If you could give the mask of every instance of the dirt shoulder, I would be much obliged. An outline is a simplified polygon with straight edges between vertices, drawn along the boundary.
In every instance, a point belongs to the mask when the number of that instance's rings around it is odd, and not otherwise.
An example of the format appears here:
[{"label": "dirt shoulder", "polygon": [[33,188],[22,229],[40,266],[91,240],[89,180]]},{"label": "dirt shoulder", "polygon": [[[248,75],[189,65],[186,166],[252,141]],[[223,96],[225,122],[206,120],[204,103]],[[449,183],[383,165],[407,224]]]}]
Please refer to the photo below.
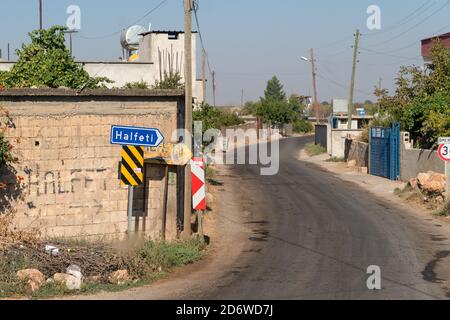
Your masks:
[{"label": "dirt shoulder", "polygon": [[228,168],[224,166],[218,166],[216,178],[220,184],[209,188],[214,198],[214,210],[208,213],[205,218],[205,232],[210,238],[210,246],[207,254],[203,260],[188,266],[176,269],[164,279],[157,281],[150,285],[121,292],[104,292],[96,295],[64,297],[63,300],[167,300],[196,297],[207,294],[207,288],[214,289],[227,279],[231,270],[247,245],[245,234],[242,230],[242,222],[240,202],[245,201],[241,198]]}]

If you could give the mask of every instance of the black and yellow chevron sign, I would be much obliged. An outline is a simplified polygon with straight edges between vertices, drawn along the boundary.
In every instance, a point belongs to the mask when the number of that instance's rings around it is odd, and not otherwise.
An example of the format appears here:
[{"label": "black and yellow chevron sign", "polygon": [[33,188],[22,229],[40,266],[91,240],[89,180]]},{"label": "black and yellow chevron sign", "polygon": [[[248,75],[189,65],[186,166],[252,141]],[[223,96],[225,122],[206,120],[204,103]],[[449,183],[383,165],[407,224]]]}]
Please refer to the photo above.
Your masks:
[{"label": "black and yellow chevron sign", "polygon": [[122,152],[121,175],[121,186],[138,186],[144,184],[144,147],[127,146],[123,146]]}]

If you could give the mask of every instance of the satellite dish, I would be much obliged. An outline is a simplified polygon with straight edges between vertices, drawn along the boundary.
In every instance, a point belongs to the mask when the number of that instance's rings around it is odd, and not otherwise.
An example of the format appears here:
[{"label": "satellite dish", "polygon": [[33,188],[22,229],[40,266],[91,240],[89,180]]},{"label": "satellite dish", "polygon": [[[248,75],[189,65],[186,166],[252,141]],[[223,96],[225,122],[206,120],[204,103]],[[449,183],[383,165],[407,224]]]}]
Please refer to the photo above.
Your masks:
[{"label": "satellite dish", "polygon": [[134,25],[123,31],[121,35],[121,39],[120,39],[122,47],[128,50],[137,50],[139,47],[139,40],[143,38],[142,34],[147,32],[147,30],[144,26]]}]

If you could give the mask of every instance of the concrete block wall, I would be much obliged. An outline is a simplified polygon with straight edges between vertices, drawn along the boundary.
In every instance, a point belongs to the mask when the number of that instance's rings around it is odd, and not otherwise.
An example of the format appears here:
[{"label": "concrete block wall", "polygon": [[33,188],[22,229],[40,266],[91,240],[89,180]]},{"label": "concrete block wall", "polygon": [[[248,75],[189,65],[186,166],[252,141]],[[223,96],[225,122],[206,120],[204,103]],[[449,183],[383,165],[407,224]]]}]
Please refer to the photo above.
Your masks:
[{"label": "concrete block wall", "polygon": [[400,147],[400,179],[403,181],[408,181],[417,177],[421,173],[432,171],[438,173],[445,174],[445,163],[440,159],[437,151],[416,149],[412,147],[412,143],[409,138],[409,134],[405,133],[402,133],[402,141]]},{"label": "concrete block wall", "polygon": [[[119,166],[121,159],[121,147],[110,145],[110,133],[111,125],[135,126],[159,128],[168,141],[178,126],[180,106],[180,94],[172,97],[133,97],[118,95],[94,96],[87,99],[74,96],[52,96],[45,99],[41,96],[9,96],[3,91],[0,95],[0,104],[9,110],[15,127],[7,132],[7,137],[15,146],[14,153],[20,161],[13,168],[22,181],[19,200],[14,201],[13,208],[16,212],[16,227],[20,229],[38,228],[44,237],[123,238],[127,229],[127,206],[128,188],[120,186],[118,178]],[[161,168],[147,168],[148,196],[144,192],[145,188],[136,191],[134,206],[134,223],[136,231],[143,230],[146,224],[145,232],[151,236],[157,236],[158,220],[161,215],[163,186],[161,180]]]},{"label": "concrete block wall", "polygon": [[331,152],[329,152],[332,157],[341,158],[345,158],[346,142],[346,138],[349,137],[353,139],[358,139],[362,135],[363,130],[349,130],[339,129],[331,130],[330,134]]}]

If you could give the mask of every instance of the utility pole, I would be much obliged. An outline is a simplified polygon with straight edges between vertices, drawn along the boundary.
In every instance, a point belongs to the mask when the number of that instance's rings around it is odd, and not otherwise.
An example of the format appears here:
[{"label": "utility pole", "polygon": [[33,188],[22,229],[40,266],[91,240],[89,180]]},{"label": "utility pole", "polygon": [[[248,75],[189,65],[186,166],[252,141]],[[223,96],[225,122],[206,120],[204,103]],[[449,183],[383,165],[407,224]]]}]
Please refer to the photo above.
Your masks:
[{"label": "utility pole", "polygon": [[[185,52],[185,140],[184,142],[188,148],[192,151],[192,139],[193,123],[192,114],[193,110],[192,99],[192,84],[193,80],[192,53],[192,11],[193,9],[192,0],[184,0],[184,20]],[[184,223],[183,238],[186,240],[190,239],[192,231],[191,228],[192,204],[191,165],[188,163],[185,168],[184,201]]]},{"label": "utility pole", "polygon": [[40,26],[40,30],[43,30],[43,5],[42,0],[39,0],[39,12]]},{"label": "utility pole", "polygon": [[[382,78],[379,78],[378,89],[381,93],[382,87]],[[381,106],[380,102],[377,103],[378,107],[378,114],[380,114],[381,110]]]},{"label": "utility pole", "polygon": [[212,80],[213,96],[213,104],[215,108],[216,106],[216,88],[215,71],[213,71],[212,74]]},{"label": "utility pole", "polygon": [[313,87],[314,93],[314,100],[313,105],[315,109],[316,113],[316,122],[319,123],[319,106],[317,90],[317,86],[316,75],[317,77],[316,70],[314,53],[314,49],[312,47],[310,50],[310,56],[312,68]]},{"label": "utility pole", "polygon": [[207,101],[206,96],[206,59],[206,51],[203,47],[202,54],[202,75],[203,93],[203,100],[206,104]]},{"label": "utility pole", "polygon": [[73,57],[73,41],[72,36],[73,34],[79,32],[76,30],[69,30],[65,32],[68,34],[69,34],[69,47],[70,53]]},{"label": "utility pole", "polygon": [[351,130],[352,128],[353,105],[354,93],[355,83],[356,71],[356,67],[358,55],[358,51],[359,43],[360,33],[359,29],[356,30],[355,39],[354,52],[353,56],[352,73],[350,88],[350,93],[348,109],[348,129]]},{"label": "utility pole", "polygon": [[245,107],[244,106],[244,89],[242,89],[241,96],[241,108]]},{"label": "utility pole", "polygon": [[8,41],[7,48],[7,61],[10,61],[10,44]]}]

